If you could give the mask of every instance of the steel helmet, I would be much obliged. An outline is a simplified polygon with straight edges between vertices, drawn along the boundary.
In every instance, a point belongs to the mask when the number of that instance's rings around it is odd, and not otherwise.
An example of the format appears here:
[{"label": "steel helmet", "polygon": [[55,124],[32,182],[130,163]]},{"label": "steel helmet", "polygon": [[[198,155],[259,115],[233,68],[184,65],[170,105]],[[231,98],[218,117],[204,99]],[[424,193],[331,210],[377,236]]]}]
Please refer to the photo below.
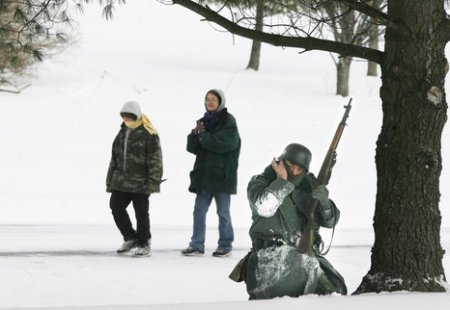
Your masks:
[{"label": "steel helmet", "polygon": [[280,159],[285,159],[292,163],[300,166],[306,169],[307,170],[309,170],[309,166],[311,161],[312,155],[309,149],[302,145],[297,143],[291,143],[285,148],[282,154],[279,158]]}]

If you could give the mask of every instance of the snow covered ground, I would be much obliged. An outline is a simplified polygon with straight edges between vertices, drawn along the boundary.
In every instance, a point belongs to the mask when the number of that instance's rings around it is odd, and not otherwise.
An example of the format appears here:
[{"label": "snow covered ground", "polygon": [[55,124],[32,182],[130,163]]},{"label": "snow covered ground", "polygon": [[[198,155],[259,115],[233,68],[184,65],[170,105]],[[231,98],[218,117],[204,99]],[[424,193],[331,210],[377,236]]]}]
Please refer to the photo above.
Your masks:
[{"label": "snow covered ground", "polygon": [[[104,21],[99,7],[91,5],[83,16],[76,16],[78,27],[72,32],[77,42],[63,53],[42,64],[36,71],[31,86],[19,95],[0,93],[0,207],[0,308],[17,307],[128,305],[148,305],[152,308],[173,309],[218,309],[236,307],[245,309],[282,307],[287,308],[317,306],[352,309],[433,307],[442,310],[450,301],[450,294],[387,294],[350,297],[307,297],[248,303],[244,285],[232,282],[226,276],[250,246],[247,231],[251,223],[245,188],[251,176],[260,172],[289,142],[299,142],[308,146],[313,152],[312,172],[318,170],[348,99],[335,96],[335,68],[327,53],[310,52],[299,55],[296,50],[263,46],[260,73],[245,71],[252,42],[216,31],[198,16],[180,7],[163,5],[155,1],[133,1],[116,10],[114,21]],[[338,159],[329,188],[332,197],[341,209],[341,217],[329,259],[345,277],[350,291],[355,289],[369,268],[376,184],[375,145],[381,122],[380,79],[365,77],[366,62],[357,61],[352,64],[351,91],[354,106],[338,151]],[[184,258],[178,251],[188,245],[194,196],[187,192],[188,176],[195,158],[185,151],[186,136],[204,112],[202,103],[205,91],[217,87],[225,90],[229,111],[236,117],[243,143],[240,161],[238,195],[232,197],[232,214],[236,232],[235,251],[231,259],[216,259],[211,256],[217,237],[217,221],[213,205],[208,216],[207,254],[201,258]],[[164,158],[164,177],[169,179],[163,185],[161,194],[151,196],[151,214],[154,255],[147,260],[116,256],[114,251],[121,241],[110,214],[104,182],[109,161],[111,143],[120,126],[119,111],[124,102],[131,99],[137,100],[160,133]],[[442,244],[445,249],[450,250],[450,158],[449,129],[445,126],[442,143],[443,170],[441,180]],[[443,263],[448,275],[450,268],[447,254]],[[325,240],[329,240],[330,232],[324,232]]]},{"label": "snow covered ground", "polygon": [[[219,259],[211,256],[217,241],[217,230],[212,228],[207,231],[206,254],[201,257],[184,257],[180,253],[190,235],[189,229],[156,225],[153,229],[153,254],[151,258],[134,258],[124,255],[118,255],[113,251],[119,244],[118,233],[112,225],[1,225],[0,230],[0,243],[2,247],[0,254],[0,289],[1,295],[0,308],[37,306],[44,307],[123,305],[127,309],[131,305],[145,305],[165,309],[170,304],[176,305],[175,309],[191,309],[193,303],[198,305],[195,309],[219,309],[229,307],[232,301],[240,308],[254,307],[254,302],[248,302],[244,284],[231,281],[228,276],[235,265],[248,251],[250,244],[246,229],[237,229],[232,258]],[[350,292],[354,291],[370,267],[370,253],[372,234],[370,229],[341,229],[336,235],[328,258],[344,276]],[[436,294],[387,293],[382,295],[371,294],[361,297],[347,297],[337,296],[325,297],[309,296],[292,303],[289,298],[279,299],[279,307],[295,307],[307,305],[339,305],[337,309],[360,306],[367,302],[393,303],[396,309],[410,309],[404,303],[406,299],[417,299],[421,302],[432,302],[436,309],[444,309],[444,305],[450,301],[450,293]],[[443,229],[443,247],[450,250],[450,229]],[[445,269],[450,271],[450,261],[446,255],[444,262]],[[273,307],[272,303],[263,303],[263,307]]]}]

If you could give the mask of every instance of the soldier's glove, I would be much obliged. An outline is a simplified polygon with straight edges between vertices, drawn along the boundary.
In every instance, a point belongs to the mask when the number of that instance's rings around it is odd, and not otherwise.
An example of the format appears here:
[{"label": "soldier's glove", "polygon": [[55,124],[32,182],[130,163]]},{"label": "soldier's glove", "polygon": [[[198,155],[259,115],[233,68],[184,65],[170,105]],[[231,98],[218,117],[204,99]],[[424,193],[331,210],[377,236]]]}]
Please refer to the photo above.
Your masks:
[{"label": "soldier's glove", "polygon": [[319,201],[320,205],[322,210],[330,209],[330,202],[328,197],[329,193],[328,190],[325,185],[318,185],[312,192],[311,194],[312,198],[313,198]]},{"label": "soldier's glove", "polygon": [[203,121],[198,120],[197,123],[196,127],[191,131],[196,135],[200,134],[201,133],[206,131],[206,128]]},{"label": "soldier's glove", "polygon": [[331,207],[331,203],[328,197],[329,192],[325,185],[319,185],[313,190],[311,194],[313,198],[319,201],[320,208],[320,212],[324,220],[328,221],[329,220],[333,217],[333,211]]}]

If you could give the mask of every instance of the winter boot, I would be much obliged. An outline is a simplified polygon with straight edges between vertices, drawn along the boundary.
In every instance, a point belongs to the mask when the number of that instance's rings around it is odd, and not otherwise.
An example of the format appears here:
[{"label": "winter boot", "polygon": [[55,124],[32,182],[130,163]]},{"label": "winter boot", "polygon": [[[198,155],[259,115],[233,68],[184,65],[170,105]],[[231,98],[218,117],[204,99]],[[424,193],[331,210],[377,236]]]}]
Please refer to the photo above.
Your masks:
[{"label": "winter boot", "polygon": [[151,249],[149,244],[145,245],[138,245],[136,249],[134,249],[132,254],[134,258],[135,257],[147,257],[151,256]]},{"label": "winter boot", "polygon": [[216,257],[220,257],[222,258],[231,256],[232,252],[230,248],[230,250],[218,249],[217,250],[213,252],[212,256]]},{"label": "winter boot", "polygon": [[137,240],[128,240],[124,242],[123,243],[119,249],[117,249],[117,253],[126,253],[128,252],[137,246]]},{"label": "winter boot", "polygon": [[204,251],[201,251],[191,246],[181,251],[181,253],[185,256],[196,256],[203,255],[204,253]]}]

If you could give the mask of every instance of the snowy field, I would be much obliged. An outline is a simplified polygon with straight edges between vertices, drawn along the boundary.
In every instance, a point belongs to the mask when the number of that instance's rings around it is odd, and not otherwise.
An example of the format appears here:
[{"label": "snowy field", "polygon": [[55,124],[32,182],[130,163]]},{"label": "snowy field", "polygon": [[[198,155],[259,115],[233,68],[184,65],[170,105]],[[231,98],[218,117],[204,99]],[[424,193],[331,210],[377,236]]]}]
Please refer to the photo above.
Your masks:
[{"label": "snowy field", "polygon": [[[0,243],[2,247],[0,254],[0,277],[1,307],[45,307],[122,305],[126,310],[132,305],[151,305],[150,309],[219,309],[230,307],[229,303],[234,302],[239,308],[253,309],[255,301],[249,303],[244,284],[231,281],[228,276],[235,265],[248,251],[250,244],[246,229],[237,229],[232,258],[219,259],[211,256],[218,236],[216,229],[208,229],[207,234],[206,254],[201,257],[183,257],[179,250],[186,246],[185,241],[190,231],[181,227],[153,227],[153,253],[151,258],[135,258],[125,255],[117,255],[114,250],[117,246],[117,231],[110,225],[57,225],[53,226],[29,225],[1,225],[0,230]],[[370,267],[371,229],[341,229],[336,235],[328,258],[343,275],[350,293],[354,291]],[[294,302],[289,298],[279,299],[279,307],[303,307],[307,305],[325,305],[337,304],[341,308],[352,309],[373,299],[386,304],[392,303],[396,305],[395,309],[409,309],[410,300],[405,303],[405,298],[434,304],[436,309],[444,309],[444,304],[450,301],[449,293],[437,294],[386,293],[352,297],[333,296],[321,297],[313,296],[303,297]],[[445,249],[450,250],[450,229],[443,229],[443,244]],[[450,271],[450,261],[446,255],[444,262],[445,269]],[[265,302],[261,305],[268,308],[274,307],[272,302]]]},{"label": "snowy field", "polygon": [[[269,301],[248,302],[244,286],[227,279],[228,273],[249,248],[250,209],[246,200],[246,186],[252,175],[259,173],[291,142],[299,142],[309,147],[313,152],[312,170],[317,173],[348,99],[335,96],[335,69],[329,53],[310,52],[299,55],[298,51],[263,45],[260,73],[245,71],[252,42],[213,29],[198,16],[180,7],[163,5],[155,1],[131,1],[116,10],[114,21],[105,21],[98,6],[89,6],[85,15],[75,15],[78,24],[72,33],[76,42],[63,53],[45,62],[37,68],[31,80],[32,85],[19,95],[0,93],[0,172],[0,309],[30,307],[124,306],[116,309],[261,309],[311,307],[346,309],[410,309],[428,307],[443,309],[450,303],[450,294],[397,293],[346,297],[341,296],[286,298]],[[344,276],[351,293],[357,286],[370,267],[370,251],[373,240],[372,223],[376,192],[375,144],[381,123],[380,79],[365,77],[366,62],[358,60],[352,64],[351,91],[354,106],[338,150],[338,159],[329,187],[331,196],[342,212],[329,259]],[[238,194],[232,197],[232,216],[236,231],[233,257],[226,259],[211,258],[217,239],[217,218],[213,204],[208,215],[207,252],[203,258],[184,258],[178,252],[189,244],[194,197],[187,189],[194,157],[185,151],[186,136],[204,112],[203,99],[206,90],[218,87],[225,91],[229,111],[236,117],[242,140],[239,174]],[[113,252],[122,243],[108,207],[109,198],[104,185],[113,140],[120,127],[119,111],[124,102],[132,99],[137,100],[160,133],[164,159],[164,183],[160,194],[150,196],[153,257],[141,260],[118,256]],[[450,251],[450,129],[446,125],[442,141],[443,169],[441,179],[442,246]],[[448,277],[450,264],[448,254],[444,258],[444,267]],[[330,232],[324,232],[325,240],[330,240]]]}]

